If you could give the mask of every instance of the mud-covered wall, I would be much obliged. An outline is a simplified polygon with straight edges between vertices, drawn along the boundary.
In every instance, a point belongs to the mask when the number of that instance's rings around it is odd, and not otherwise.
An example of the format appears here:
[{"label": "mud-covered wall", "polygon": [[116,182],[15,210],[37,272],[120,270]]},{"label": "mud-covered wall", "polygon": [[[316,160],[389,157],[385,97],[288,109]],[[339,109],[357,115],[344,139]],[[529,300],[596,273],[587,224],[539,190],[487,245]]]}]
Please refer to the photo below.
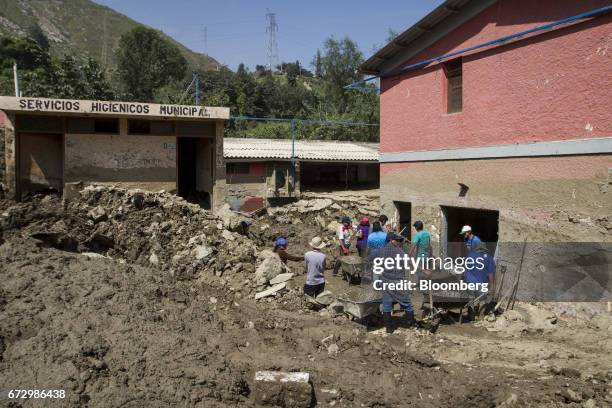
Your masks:
[{"label": "mud-covered wall", "polygon": [[131,188],[140,188],[154,191],[162,189],[173,192],[176,188],[176,141],[174,136],[157,136],[111,135],[65,134],[65,182],[73,182],[77,181],[118,184]]},{"label": "mud-covered wall", "polygon": [[15,114],[6,114],[4,118],[4,134],[3,138],[4,146],[3,145],[4,151],[3,156],[4,162],[3,167],[4,171],[3,180],[6,196],[10,198],[15,198],[17,189],[16,180],[16,170],[15,166],[16,162],[16,142],[14,125],[15,121]]},{"label": "mud-covered wall", "polygon": [[[612,242],[612,155],[523,158],[460,161],[449,161],[381,164],[381,204],[384,212],[392,216],[395,212],[393,201],[411,202],[412,206],[411,221],[422,220],[432,233],[434,245],[440,240],[441,222],[441,205],[499,210],[499,240],[521,242],[525,240],[546,242],[597,241]],[[460,182],[469,188],[463,198],[460,194]]]}]

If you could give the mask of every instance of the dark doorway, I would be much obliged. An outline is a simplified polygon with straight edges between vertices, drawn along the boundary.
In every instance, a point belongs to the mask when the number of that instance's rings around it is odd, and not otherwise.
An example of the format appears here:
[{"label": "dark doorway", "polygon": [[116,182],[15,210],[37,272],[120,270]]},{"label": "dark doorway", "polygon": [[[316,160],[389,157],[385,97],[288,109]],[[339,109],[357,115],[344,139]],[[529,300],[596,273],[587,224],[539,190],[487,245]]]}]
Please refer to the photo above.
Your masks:
[{"label": "dark doorway", "polygon": [[463,226],[467,225],[471,226],[473,233],[479,237],[483,243],[486,243],[490,253],[495,254],[498,240],[499,218],[499,212],[494,210],[479,209],[459,207],[442,206],[443,219],[442,238],[442,250],[446,256],[453,257],[458,257],[465,256],[465,246],[460,232]]},{"label": "dark doorway", "polygon": [[27,133],[21,133],[19,137],[19,196],[23,197],[29,194],[43,191],[54,190],[60,192],[63,190],[63,138],[61,134]]},{"label": "dark doorway", "polygon": [[177,146],[178,186],[178,195],[188,200],[194,198],[196,191],[196,185],[197,145],[197,138],[179,137],[177,140]]},{"label": "dark doorway", "polygon": [[400,234],[409,240],[411,237],[411,202],[403,202],[395,201],[394,204],[396,208],[397,220],[398,231],[400,231]]}]

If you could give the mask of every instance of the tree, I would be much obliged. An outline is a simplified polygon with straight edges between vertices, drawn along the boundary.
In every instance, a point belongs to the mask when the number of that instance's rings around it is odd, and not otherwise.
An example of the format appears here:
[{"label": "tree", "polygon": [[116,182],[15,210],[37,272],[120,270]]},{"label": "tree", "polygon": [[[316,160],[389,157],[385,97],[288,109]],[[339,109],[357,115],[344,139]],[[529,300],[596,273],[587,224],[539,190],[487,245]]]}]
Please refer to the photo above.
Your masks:
[{"label": "tree", "polygon": [[29,27],[28,33],[29,37],[35,41],[40,47],[43,51],[48,51],[50,47],[49,41],[45,34],[42,30],[40,26],[35,22],[34,24]]},{"label": "tree", "polygon": [[338,113],[346,112],[349,105],[349,99],[351,95],[343,87],[361,79],[362,75],[358,70],[360,65],[363,61],[363,55],[354,41],[347,37],[339,41],[331,37],[324,42],[324,53],[321,57],[321,78],[325,81],[324,86],[325,97],[327,104],[327,110]]},{"label": "tree", "polygon": [[156,90],[165,86],[173,81],[183,79],[186,73],[187,63],[177,46],[161,36],[157,31],[140,25],[124,35],[120,39],[117,54],[119,77],[124,86],[129,98],[139,101],[149,101],[153,100]]},{"label": "tree", "polygon": [[322,59],[321,52],[318,48],[314,59],[313,64],[315,70],[314,74],[316,78],[321,78],[323,70],[322,65]]}]

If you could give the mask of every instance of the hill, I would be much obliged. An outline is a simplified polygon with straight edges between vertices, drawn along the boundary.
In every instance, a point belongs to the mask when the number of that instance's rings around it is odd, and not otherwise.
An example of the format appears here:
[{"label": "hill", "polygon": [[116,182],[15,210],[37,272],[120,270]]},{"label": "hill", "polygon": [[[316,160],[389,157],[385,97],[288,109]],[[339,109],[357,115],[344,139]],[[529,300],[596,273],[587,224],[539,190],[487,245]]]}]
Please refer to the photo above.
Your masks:
[{"label": "hill", "polygon": [[[141,24],[120,13],[108,7],[97,4],[90,0],[0,0],[0,34],[11,35],[26,35],[33,26],[38,25],[42,30],[49,40],[52,53],[86,54],[96,59],[104,65],[112,68],[115,64],[114,57],[114,51],[122,34]],[[163,35],[178,46],[192,68],[209,69],[216,69],[219,63],[214,59],[206,55],[194,52],[165,34]]]}]

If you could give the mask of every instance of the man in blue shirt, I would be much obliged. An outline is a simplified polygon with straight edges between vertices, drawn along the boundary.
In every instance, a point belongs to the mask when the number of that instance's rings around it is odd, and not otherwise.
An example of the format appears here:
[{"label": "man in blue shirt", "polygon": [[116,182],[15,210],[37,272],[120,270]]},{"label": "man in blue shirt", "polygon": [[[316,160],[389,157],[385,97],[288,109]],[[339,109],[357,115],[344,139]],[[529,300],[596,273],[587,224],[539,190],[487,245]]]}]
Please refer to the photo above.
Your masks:
[{"label": "man in blue shirt", "polygon": [[472,254],[476,246],[481,243],[481,239],[473,233],[471,226],[467,225],[463,225],[460,235],[463,235],[467,251],[466,255],[469,256]]},{"label": "man in blue shirt", "polygon": [[372,229],[368,236],[367,243],[368,253],[372,254],[375,251],[379,250],[385,246],[387,242],[387,232],[383,230],[380,221],[375,221],[372,225]]}]

